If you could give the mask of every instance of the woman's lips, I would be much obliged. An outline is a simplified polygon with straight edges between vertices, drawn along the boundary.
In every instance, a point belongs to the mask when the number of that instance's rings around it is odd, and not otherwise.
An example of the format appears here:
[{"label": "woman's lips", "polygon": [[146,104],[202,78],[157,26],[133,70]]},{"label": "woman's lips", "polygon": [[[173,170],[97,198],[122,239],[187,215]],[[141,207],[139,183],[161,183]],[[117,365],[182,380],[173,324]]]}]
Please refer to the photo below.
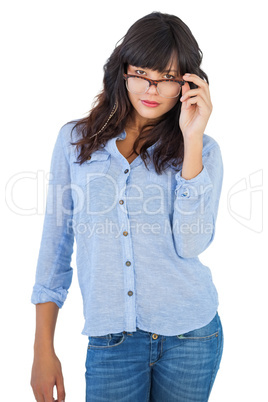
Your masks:
[{"label": "woman's lips", "polygon": [[159,103],[145,100],[141,100],[142,104],[148,107],[156,107],[160,104]]}]

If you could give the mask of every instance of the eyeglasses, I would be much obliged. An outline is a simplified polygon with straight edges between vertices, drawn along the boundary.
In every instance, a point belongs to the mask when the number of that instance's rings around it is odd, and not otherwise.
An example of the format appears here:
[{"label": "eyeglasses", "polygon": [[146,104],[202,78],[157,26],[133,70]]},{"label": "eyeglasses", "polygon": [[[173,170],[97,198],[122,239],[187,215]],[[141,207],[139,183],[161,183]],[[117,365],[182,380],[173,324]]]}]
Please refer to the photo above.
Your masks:
[{"label": "eyeglasses", "polygon": [[175,98],[180,94],[181,88],[185,83],[185,81],[181,81],[173,79],[168,79],[154,80],[140,76],[133,75],[129,74],[123,74],[123,76],[126,81],[126,86],[129,92],[137,94],[145,94],[149,89],[151,85],[155,85],[157,89],[159,95],[166,98]]}]

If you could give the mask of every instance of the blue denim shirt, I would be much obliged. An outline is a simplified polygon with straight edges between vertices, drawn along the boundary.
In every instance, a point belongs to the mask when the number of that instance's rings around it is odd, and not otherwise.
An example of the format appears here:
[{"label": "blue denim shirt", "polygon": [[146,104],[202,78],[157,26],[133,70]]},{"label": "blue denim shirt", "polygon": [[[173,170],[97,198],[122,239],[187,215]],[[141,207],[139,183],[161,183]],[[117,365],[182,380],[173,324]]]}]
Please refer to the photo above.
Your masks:
[{"label": "blue denim shirt", "polygon": [[[130,163],[118,150],[116,141],[126,137],[125,131],[115,138],[109,140],[104,147],[92,153],[90,158],[80,166],[76,161],[78,154],[75,146],[69,144],[79,138],[76,130],[70,135],[74,123],[66,123],[59,131],[52,155],[46,208],[35,279],[31,299],[34,304],[51,301],[62,307],[71,284],[73,275],[72,258],[74,239],[76,240],[76,263],[78,279],[82,295],[85,322],[82,334],[89,336],[98,336],[125,331],[135,331],[137,327],[143,330],[169,336],[181,334],[208,324],[217,312],[218,296],[209,267],[201,263],[198,256],[213,242],[223,176],[223,167],[220,146],[211,136],[203,135],[203,170],[189,181],[181,177],[181,165],[177,168],[170,162],[163,174],[158,175],[150,161],[147,170],[140,156]],[[156,143],[148,149],[149,155],[153,154]]]}]

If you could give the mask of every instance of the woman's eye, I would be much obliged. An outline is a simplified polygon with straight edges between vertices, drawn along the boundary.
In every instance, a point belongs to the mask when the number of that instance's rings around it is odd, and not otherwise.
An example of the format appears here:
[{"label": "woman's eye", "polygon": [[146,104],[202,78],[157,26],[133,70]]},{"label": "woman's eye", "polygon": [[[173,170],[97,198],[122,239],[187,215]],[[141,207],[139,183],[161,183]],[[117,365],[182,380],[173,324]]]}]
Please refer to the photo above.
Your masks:
[{"label": "woman's eye", "polygon": [[167,74],[165,76],[166,79],[175,79],[175,77],[173,75]]},{"label": "woman's eye", "polygon": [[146,74],[145,71],[141,70],[135,70],[135,73],[139,74],[137,75],[142,75]]}]

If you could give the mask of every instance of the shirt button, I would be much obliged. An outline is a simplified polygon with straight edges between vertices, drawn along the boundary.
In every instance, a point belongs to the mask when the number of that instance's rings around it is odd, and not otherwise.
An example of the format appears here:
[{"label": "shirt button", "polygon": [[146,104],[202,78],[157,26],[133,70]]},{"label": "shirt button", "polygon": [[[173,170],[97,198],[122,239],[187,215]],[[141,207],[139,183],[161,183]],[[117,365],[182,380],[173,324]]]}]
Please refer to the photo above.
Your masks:
[{"label": "shirt button", "polygon": [[132,296],[133,294],[132,290],[131,292],[130,290],[128,293],[129,296]]},{"label": "shirt button", "polygon": [[153,339],[157,339],[158,337],[158,335],[154,333],[152,336]]},{"label": "shirt button", "polygon": [[127,236],[128,234],[127,230],[126,232],[125,230],[123,233],[124,236]]},{"label": "shirt button", "polygon": [[181,196],[184,197],[189,195],[189,193],[188,189],[185,189],[183,193],[182,192]]},{"label": "shirt button", "polygon": [[120,200],[119,203],[119,204],[123,205],[121,204],[124,204],[124,200]]},{"label": "shirt button", "polygon": [[129,172],[129,169],[126,169],[124,172],[125,174]]},{"label": "shirt button", "polygon": [[132,265],[131,264],[131,262],[130,261],[126,261],[125,265],[126,264],[128,266]]}]

